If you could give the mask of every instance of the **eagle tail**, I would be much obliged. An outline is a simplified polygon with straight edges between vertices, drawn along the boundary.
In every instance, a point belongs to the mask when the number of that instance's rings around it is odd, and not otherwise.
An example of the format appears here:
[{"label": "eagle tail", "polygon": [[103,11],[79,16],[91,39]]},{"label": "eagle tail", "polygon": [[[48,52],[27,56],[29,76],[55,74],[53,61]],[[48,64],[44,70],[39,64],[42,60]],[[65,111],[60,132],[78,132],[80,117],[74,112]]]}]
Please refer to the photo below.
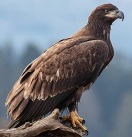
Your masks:
[{"label": "eagle tail", "polygon": [[7,128],[9,129],[12,128],[16,128],[24,124],[26,122],[21,122],[18,120],[13,120],[15,121],[10,121]]}]

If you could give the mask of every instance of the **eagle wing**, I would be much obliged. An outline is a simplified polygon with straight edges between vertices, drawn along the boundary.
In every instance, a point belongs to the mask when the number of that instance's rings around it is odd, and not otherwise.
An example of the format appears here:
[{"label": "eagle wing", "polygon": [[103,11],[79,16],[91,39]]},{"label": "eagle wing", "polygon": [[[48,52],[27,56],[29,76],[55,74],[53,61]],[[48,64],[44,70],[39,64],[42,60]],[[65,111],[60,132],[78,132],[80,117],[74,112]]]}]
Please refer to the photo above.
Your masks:
[{"label": "eagle wing", "polygon": [[[12,120],[20,119],[20,115],[25,120],[32,118],[39,117],[46,114],[59,104],[63,104],[63,100],[72,94],[72,92],[82,86],[85,86],[89,84],[93,83],[100,73],[104,68],[109,52],[108,46],[105,42],[101,40],[97,40],[92,37],[80,37],[76,38],[70,38],[59,42],[55,44],[40,56],[28,65],[26,69],[25,69],[12,89],[9,94],[6,101],[6,105],[8,105],[8,111],[7,113],[11,116]],[[30,111],[30,113],[26,111],[27,107]]]}]

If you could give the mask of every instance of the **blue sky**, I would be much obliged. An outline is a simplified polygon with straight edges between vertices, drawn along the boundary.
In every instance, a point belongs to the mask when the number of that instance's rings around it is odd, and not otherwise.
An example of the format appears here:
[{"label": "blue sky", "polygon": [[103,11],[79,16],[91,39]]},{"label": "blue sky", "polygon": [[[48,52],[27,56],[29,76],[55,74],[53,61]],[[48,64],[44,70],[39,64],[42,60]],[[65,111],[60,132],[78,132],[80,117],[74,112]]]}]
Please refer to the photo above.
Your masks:
[{"label": "blue sky", "polygon": [[8,42],[12,42],[12,44],[16,50],[21,52],[25,46],[27,42],[32,42],[36,43],[41,50],[45,49],[55,42],[63,38],[65,38],[71,35],[84,26],[87,22],[88,16],[95,7],[104,3],[111,3],[116,5],[119,9],[123,11],[125,15],[125,19],[123,22],[120,20],[116,21],[112,26],[111,37],[112,42],[114,47],[117,52],[121,51],[122,53],[132,57],[131,53],[132,47],[130,43],[132,35],[131,33],[132,17],[132,7],[131,9],[132,1],[130,0],[121,0],[123,1],[115,0],[117,1],[111,0],[94,0],[96,1],[88,0],[68,0],[64,1],[60,0],[20,0],[0,0],[0,46],[2,46]]}]

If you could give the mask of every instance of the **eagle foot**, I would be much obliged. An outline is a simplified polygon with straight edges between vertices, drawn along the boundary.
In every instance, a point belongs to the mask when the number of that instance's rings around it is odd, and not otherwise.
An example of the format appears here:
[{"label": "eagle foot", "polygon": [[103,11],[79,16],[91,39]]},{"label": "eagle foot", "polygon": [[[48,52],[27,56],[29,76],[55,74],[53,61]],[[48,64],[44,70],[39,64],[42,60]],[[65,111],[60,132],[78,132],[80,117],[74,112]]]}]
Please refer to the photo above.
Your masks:
[{"label": "eagle foot", "polygon": [[84,133],[85,131],[85,135],[88,135],[88,132],[87,127],[84,126],[85,122],[85,120],[79,116],[76,110],[75,111],[71,111],[69,116],[64,116],[60,118],[61,122],[67,121],[71,122],[72,126],[72,127],[76,129],[76,128],[80,128]]}]

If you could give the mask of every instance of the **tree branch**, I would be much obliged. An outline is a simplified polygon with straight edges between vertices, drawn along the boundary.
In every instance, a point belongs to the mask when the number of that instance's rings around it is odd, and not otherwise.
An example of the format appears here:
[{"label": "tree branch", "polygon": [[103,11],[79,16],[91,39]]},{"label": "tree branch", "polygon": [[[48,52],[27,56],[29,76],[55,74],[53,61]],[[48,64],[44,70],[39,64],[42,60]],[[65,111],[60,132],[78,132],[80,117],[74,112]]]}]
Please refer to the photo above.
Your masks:
[{"label": "tree branch", "polygon": [[26,122],[28,123],[26,123],[22,126],[17,128],[9,129],[8,130],[4,129],[0,130],[0,137],[42,137],[40,136],[47,137],[82,137],[81,134],[82,134],[80,131],[80,133],[73,129],[65,126],[59,122],[59,111],[60,110],[56,109],[47,117],[32,123]]}]

